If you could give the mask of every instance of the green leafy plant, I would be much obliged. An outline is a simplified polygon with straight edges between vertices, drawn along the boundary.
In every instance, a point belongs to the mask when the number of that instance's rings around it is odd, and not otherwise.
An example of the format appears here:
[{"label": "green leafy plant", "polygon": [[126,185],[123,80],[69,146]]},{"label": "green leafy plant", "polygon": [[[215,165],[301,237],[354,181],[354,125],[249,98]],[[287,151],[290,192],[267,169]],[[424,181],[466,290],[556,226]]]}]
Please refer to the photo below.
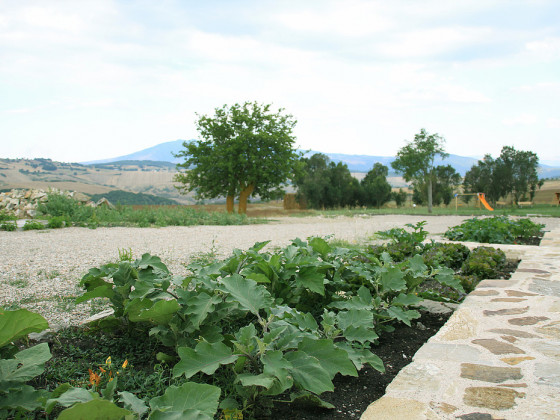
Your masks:
[{"label": "green leafy plant", "polygon": [[41,222],[28,220],[29,221],[26,221],[23,227],[23,230],[27,231],[28,230],[40,230],[45,229],[45,227]]},{"label": "green leafy plant", "polygon": [[476,247],[467,258],[461,267],[462,274],[469,276],[470,275],[476,276],[479,280],[496,278],[501,270],[503,270],[506,262],[506,258],[505,254],[502,250],[489,247]]},{"label": "green leafy plant", "polygon": [[481,219],[475,218],[466,220],[460,225],[452,227],[445,232],[444,236],[450,240],[463,241],[471,241],[485,243],[510,244],[529,242],[534,237],[542,236],[544,225],[535,223],[528,219],[510,219],[505,216],[494,216],[496,217]]},{"label": "green leafy plant", "polygon": [[17,225],[16,222],[10,221],[5,221],[1,223],[0,224],[0,230],[9,231],[14,231],[17,229]]},{"label": "green leafy plant", "polygon": [[48,324],[42,316],[23,309],[8,311],[1,309],[0,315],[0,417],[5,418],[21,415],[26,412],[42,407],[41,399],[47,396],[49,392],[35,389],[26,383],[43,372],[45,363],[52,357],[47,342],[20,351],[14,343],[18,340],[25,337],[32,332],[40,332],[48,328]]}]

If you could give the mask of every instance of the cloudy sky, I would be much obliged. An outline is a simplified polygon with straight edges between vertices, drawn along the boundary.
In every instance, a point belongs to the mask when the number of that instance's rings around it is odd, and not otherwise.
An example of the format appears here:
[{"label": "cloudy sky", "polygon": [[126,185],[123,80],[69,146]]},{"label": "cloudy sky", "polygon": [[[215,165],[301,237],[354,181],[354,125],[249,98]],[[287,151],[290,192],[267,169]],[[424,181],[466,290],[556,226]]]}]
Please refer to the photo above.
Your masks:
[{"label": "cloudy sky", "polygon": [[560,2],[556,0],[416,0],[369,1],[363,0],[223,0],[219,1],[43,0],[0,1],[0,157],[46,157],[62,161],[84,161],[123,155],[170,140],[196,138],[195,113],[208,114],[221,105],[254,100],[283,108],[297,119],[297,145],[305,149],[352,154],[393,155],[422,128],[443,135],[449,153],[467,156],[498,155],[503,145],[537,152],[542,162],[560,161]]}]

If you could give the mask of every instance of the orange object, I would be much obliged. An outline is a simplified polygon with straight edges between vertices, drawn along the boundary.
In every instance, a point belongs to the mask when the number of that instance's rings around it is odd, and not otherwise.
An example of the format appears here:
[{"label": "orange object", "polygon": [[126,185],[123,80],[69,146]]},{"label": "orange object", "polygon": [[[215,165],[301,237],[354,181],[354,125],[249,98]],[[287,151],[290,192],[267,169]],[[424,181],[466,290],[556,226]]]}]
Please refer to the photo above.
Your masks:
[{"label": "orange object", "polygon": [[477,195],[480,201],[484,206],[487,210],[492,211],[494,210],[488,203],[485,198],[485,194],[483,193],[478,193]]}]

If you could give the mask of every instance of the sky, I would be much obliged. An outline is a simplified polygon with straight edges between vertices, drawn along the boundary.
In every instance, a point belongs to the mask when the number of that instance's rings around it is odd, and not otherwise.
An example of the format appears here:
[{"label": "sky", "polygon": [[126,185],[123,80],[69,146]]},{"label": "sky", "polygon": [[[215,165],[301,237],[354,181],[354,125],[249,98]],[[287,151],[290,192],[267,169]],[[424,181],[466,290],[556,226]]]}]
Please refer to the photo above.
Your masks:
[{"label": "sky", "polygon": [[538,153],[541,163],[560,163],[560,0],[416,0],[367,1],[363,0],[210,0],[206,1],[140,0],[0,0],[0,158],[50,158],[58,161],[79,162],[120,156],[172,140],[198,138],[195,122],[198,115],[211,115],[217,107],[250,101],[270,104],[297,118],[296,144],[299,148],[334,153],[392,156],[423,128],[446,139],[445,150],[451,154],[480,157],[488,153],[496,157],[504,145]]}]

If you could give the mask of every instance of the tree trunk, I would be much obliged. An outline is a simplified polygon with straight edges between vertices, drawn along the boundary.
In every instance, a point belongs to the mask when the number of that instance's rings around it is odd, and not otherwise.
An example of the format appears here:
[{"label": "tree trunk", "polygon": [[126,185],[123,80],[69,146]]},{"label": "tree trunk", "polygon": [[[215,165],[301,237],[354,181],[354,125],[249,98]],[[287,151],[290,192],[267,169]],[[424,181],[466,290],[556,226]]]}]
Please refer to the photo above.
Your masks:
[{"label": "tree trunk", "polygon": [[431,172],[429,176],[428,189],[428,212],[431,213],[432,213],[432,175]]},{"label": "tree trunk", "polygon": [[226,208],[228,213],[233,213],[234,211],[234,196],[230,195],[229,194],[226,198]]},{"label": "tree trunk", "polygon": [[247,200],[254,190],[254,184],[250,184],[244,188],[240,193],[239,199],[238,212],[240,214],[246,214],[247,208]]}]

